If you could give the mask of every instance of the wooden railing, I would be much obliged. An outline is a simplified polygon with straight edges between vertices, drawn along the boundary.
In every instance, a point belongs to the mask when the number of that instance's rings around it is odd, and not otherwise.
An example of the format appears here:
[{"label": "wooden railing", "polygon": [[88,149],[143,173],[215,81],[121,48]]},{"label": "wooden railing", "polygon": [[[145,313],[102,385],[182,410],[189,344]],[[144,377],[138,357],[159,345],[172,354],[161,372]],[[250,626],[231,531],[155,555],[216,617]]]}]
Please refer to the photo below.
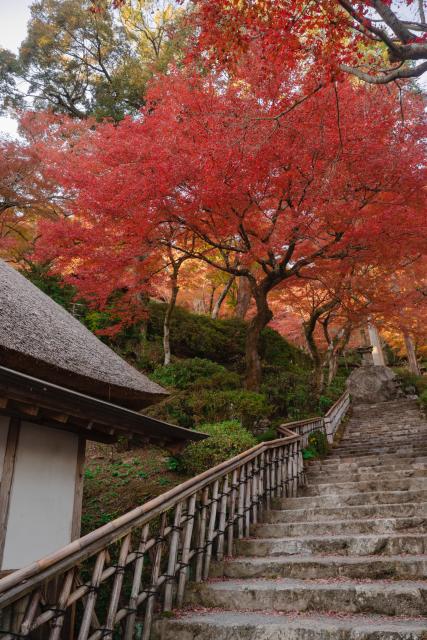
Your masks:
[{"label": "wooden railing", "polygon": [[249,536],[251,526],[262,518],[264,510],[270,507],[272,498],[296,495],[298,487],[305,483],[302,453],[309,433],[317,429],[336,429],[344,413],[347,400],[340,399],[329,412],[331,419],[326,427],[327,416],[280,426],[280,438],[259,445],[191,479],[44,558],[0,580],[0,639],[5,640],[29,637],[60,639],[94,640],[120,638],[149,640],[153,616],[160,611],[169,611],[183,604],[185,586],[188,580],[201,581],[207,579],[212,559],[221,560],[225,555],[232,556],[234,540]]},{"label": "wooden railing", "polygon": [[346,390],[340,397],[330,408],[323,417],[316,417],[300,421],[282,424],[278,428],[278,434],[285,436],[291,431],[301,436],[302,440],[302,448],[306,448],[308,444],[308,437],[313,431],[320,430],[325,434],[328,440],[329,444],[332,444],[336,431],[338,427],[347,413],[350,405],[350,396]]}]

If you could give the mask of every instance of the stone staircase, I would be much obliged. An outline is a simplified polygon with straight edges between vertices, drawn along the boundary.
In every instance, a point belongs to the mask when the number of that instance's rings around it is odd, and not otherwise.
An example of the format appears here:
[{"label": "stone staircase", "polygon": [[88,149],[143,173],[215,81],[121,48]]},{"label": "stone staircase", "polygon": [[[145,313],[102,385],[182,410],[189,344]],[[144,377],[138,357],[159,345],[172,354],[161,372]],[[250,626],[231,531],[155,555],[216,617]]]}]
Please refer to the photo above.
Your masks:
[{"label": "stone staircase", "polygon": [[427,640],[427,425],[413,400],[400,399],[395,401],[355,408],[343,439],[325,460],[311,463],[307,475],[307,485],[298,497],[281,499],[265,517],[264,522],[253,527],[252,537],[237,543],[236,556],[215,565],[209,581],[190,585],[187,594],[187,608],[173,618],[160,620],[154,637],[164,640],[375,640]]}]

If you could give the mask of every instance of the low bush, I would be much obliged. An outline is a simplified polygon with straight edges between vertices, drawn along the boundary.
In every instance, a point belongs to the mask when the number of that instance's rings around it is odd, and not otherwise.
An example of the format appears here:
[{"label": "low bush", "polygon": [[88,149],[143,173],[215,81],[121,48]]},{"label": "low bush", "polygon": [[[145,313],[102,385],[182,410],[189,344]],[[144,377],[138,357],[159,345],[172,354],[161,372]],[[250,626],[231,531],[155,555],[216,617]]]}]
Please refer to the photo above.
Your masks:
[{"label": "low bush", "polygon": [[276,366],[269,366],[264,368],[264,375],[262,389],[261,389],[267,400],[274,408],[274,417],[286,417],[290,420],[298,420],[312,415],[317,412],[316,401],[316,397],[312,387],[310,369],[297,366],[287,370]]},{"label": "low bush", "polygon": [[421,396],[427,389],[427,376],[423,376],[414,374],[405,368],[396,368],[395,371],[402,385],[403,390],[407,393],[415,392],[417,395]]},{"label": "low bush", "polygon": [[181,390],[191,388],[189,387],[237,388],[240,384],[240,378],[236,373],[228,371],[225,367],[213,361],[200,358],[194,358],[177,361],[167,366],[160,366],[156,367],[151,377],[155,381],[163,386],[176,388]]},{"label": "low bush", "polygon": [[228,420],[237,420],[246,428],[251,430],[255,422],[270,415],[272,411],[272,407],[268,403],[266,397],[262,394],[244,390],[208,390],[191,396],[191,404],[196,425],[205,422],[214,422]]},{"label": "low bush", "polygon": [[328,452],[328,443],[327,438],[324,432],[320,430],[316,430],[309,435],[308,440],[308,445],[303,451],[303,459],[312,459],[326,456]]},{"label": "low bush", "polygon": [[215,423],[224,421],[235,420],[245,427],[251,430],[256,421],[271,416],[272,408],[263,394],[237,389],[232,390],[201,388],[194,390],[184,390],[173,395],[159,404],[154,405],[146,410],[147,415],[188,428],[199,428],[202,423]]},{"label": "low bush", "polygon": [[237,420],[232,420],[211,424],[204,424],[200,426],[200,430],[209,435],[210,437],[202,441],[188,445],[181,455],[182,466],[185,471],[195,475],[209,469],[218,464],[234,456],[251,448],[256,444],[256,440],[253,435],[243,428]]},{"label": "low bush", "polygon": [[422,392],[419,398],[419,402],[422,409],[427,412],[427,388],[426,390]]},{"label": "low bush", "polygon": [[[174,311],[171,321],[170,336],[172,353],[178,358],[194,358],[207,359],[233,368],[242,372],[244,368],[245,344],[247,323],[237,318],[219,319],[213,319],[205,315],[194,314],[179,306]],[[291,344],[276,331],[267,327],[262,333],[261,340],[261,355],[263,360],[271,365],[275,365],[288,367],[296,364],[305,365],[309,364],[309,358],[304,352]],[[147,340],[154,340],[163,334],[163,322],[166,308],[166,304],[150,301],[148,311],[149,316],[146,327],[146,334]]]}]

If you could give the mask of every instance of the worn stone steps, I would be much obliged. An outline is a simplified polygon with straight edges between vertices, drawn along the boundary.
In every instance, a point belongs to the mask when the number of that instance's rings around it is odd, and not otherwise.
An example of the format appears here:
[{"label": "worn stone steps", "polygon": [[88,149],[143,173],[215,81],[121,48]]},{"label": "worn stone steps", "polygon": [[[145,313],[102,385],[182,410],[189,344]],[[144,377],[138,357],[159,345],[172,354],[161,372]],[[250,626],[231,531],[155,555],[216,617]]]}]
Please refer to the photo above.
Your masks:
[{"label": "worn stone steps", "polygon": [[262,557],[278,555],[315,554],[370,555],[427,554],[427,532],[423,533],[401,533],[377,535],[358,535],[354,534],[321,536],[302,536],[286,538],[259,538],[239,540],[236,544],[236,548],[239,555],[255,555]]},{"label": "worn stone steps", "polygon": [[[336,458],[341,458],[355,456],[384,456],[391,455],[395,457],[396,446],[392,445],[390,446],[364,447],[363,448],[351,447],[343,447],[333,451],[330,455],[330,460],[332,461]],[[404,447],[400,447],[400,453],[405,456],[414,455],[427,455],[427,447],[424,442]]]},{"label": "worn stone steps", "polygon": [[427,501],[416,503],[418,502],[407,502],[390,504],[386,503],[382,504],[374,504],[350,505],[338,507],[314,507],[279,509],[273,509],[266,513],[264,521],[268,523],[287,522],[312,522],[323,521],[326,519],[334,520],[353,519],[380,517],[400,517],[427,516]]},{"label": "worn stone steps", "polygon": [[277,505],[284,510],[299,508],[307,508],[316,507],[320,508],[333,507],[339,508],[345,506],[392,504],[396,504],[410,502],[423,502],[427,500],[427,489],[423,490],[384,491],[367,491],[359,493],[344,492],[333,495],[311,496],[301,496],[294,498],[286,498],[275,501],[275,505]]},{"label": "worn stone steps", "polygon": [[266,613],[238,613],[222,611],[206,613],[190,612],[175,620],[159,621],[153,640],[216,640],[326,640],[362,640],[426,640],[426,625],[422,620],[407,618],[396,619],[391,617],[354,615],[343,616],[295,614],[285,615],[273,615]]},{"label": "worn stone steps", "polygon": [[358,579],[368,576],[372,579],[427,579],[427,555],[365,556],[317,555],[304,555],[280,556],[266,557],[237,557],[213,564],[212,577],[245,578],[273,578],[282,577],[304,579],[344,577]]},{"label": "worn stone steps", "polygon": [[331,474],[326,476],[322,473],[311,471],[308,472],[307,477],[308,484],[323,483],[358,482],[381,479],[388,480],[395,480],[399,478],[427,478],[427,465],[423,468],[414,467],[410,469],[406,468],[383,471],[363,471],[346,473],[342,471],[338,473]]},{"label": "worn stone steps", "polygon": [[366,519],[331,520],[311,522],[309,521],[272,524],[263,523],[252,526],[252,536],[261,538],[290,537],[295,537],[311,535],[326,535],[326,536],[352,533],[359,534],[381,534],[401,532],[416,533],[425,533],[427,530],[427,515],[424,517],[413,517],[381,518]]},{"label": "worn stone steps", "polygon": [[156,640],[427,640],[427,424],[414,400],[401,400],[354,408],[343,438],[326,459],[306,463],[306,486],[300,490],[297,497],[274,499],[262,522],[252,526],[251,537],[235,542],[235,557],[213,563],[210,581],[191,586],[187,595],[188,611],[177,620],[164,620],[158,624]]},{"label": "worn stone steps", "polygon": [[328,472],[334,469],[339,469],[344,470],[350,468],[364,468],[383,466],[390,466],[398,468],[409,468],[414,464],[427,464],[427,456],[415,455],[408,456],[401,454],[399,455],[377,456],[366,456],[358,458],[343,459],[335,458],[327,458],[321,461],[312,461],[308,468],[322,470]]},{"label": "worn stone steps", "polygon": [[393,492],[422,491],[426,486],[426,482],[424,478],[408,478],[386,479],[382,478],[378,479],[331,483],[327,477],[327,482],[315,484],[309,481],[307,485],[302,492],[302,496],[319,496],[355,493],[356,495],[367,492]]},{"label": "worn stone steps", "polygon": [[217,607],[227,610],[249,610],[256,611],[271,610],[281,612],[304,611],[362,613],[372,613],[390,616],[396,615],[417,616],[427,615],[427,581],[376,581],[364,582],[345,579],[336,581],[283,579],[247,579],[245,580],[227,580],[194,584],[187,591],[186,602],[191,606]]}]

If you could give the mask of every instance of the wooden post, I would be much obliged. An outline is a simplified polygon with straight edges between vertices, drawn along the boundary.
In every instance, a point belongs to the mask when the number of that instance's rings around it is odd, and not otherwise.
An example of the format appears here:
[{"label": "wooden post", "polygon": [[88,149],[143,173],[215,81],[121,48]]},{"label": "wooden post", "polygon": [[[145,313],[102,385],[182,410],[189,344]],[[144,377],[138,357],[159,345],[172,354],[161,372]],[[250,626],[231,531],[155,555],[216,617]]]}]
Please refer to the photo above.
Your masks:
[{"label": "wooden post", "polygon": [[239,539],[243,538],[244,534],[244,512],[245,490],[245,468],[243,464],[240,470],[239,484],[238,505],[238,537]]},{"label": "wooden post", "polygon": [[123,583],[125,568],[131,541],[131,535],[129,532],[123,540],[120,551],[110,599],[109,607],[105,624],[106,631],[102,637],[112,640],[114,631],[115,621],[120,596]]},{"label": "wooden post", "polygon": [[252,481],[251,477],[252,473],[252,463],[249,462],[246,466],[245,490],[244,517],[244,534],[247,538],[250,534],[250,526],[251,508],[252,486]]},{"label": "wooden post", "polygon": [[15,463],[19,437],[21,421],[17,418],[11,418],[10,420],[4,458],[3,471],[0,486],[0,569],[2,568],[3,558],[6,539],[9,510]]},{"label": "wooden post", "polygon": [[184,529],[181,562],[181,567],[179,577],[177,600],[177,605],[180,607],[183,603],[185,587],[189,571],[188,565],[190,556],[191,542],[192,535],[194,524],[196,500],[196,494],[194,494],[188,499],[188,503],[186,515],[186,521]]},{"label": "wooden post", "polygon": [[161,517],[161,522],[158,540],[155,553],[151,577],[150,592],[148,595],[143,627],[142,640],[150,640],[151,629],[156,591],[160,573],[162,552],[164,542],[163,540],[167,523],[167,512],[164,512]]},{"label": "wooden post", "polygon": [[213,485],[211,495],[210,515],[208,528],[206,549],[204,561],[203,578],[205,581],[208,577],[212,553],[212,549],[215,531],[215,527],[218,508],[219,482],[217,479]]},{"label": "wooden post", "polygon": [[149,532],[149,525],[147,524],[142,529],[141,537],[137,553],[137,557],[135,564],[133,580],[129,605],[130,612],[126,622],[125,640],[132,640],[133,636],[136,617],[136,613],[138,598],[141,582],[142,573],[144,564],[144,556],[147,544]]},{"label": "wooden post", "polygon": [[182,509],[183,505],[181,501],[176,507],[174,516],[173,529],[171,533],[171,539],[169,548],[169,552],[167,572],[167,580],[164,595],[164,611],[171,611],[173,602],[173,575],[175,577],[180,534],[180,529],[182,517]]},{"label": "wooden post", "polygon": [[80,437],[78,442],[77,461],[76,467],[75,486],[72,521],[71,540],[74,540],[80,537],[81,529],[82,502],[83,496],[84,472],[86,441],[84,438]]},{"label": "wooden post", "polygon": [[265,454],[266,453],[262,452],[259,460],[259,467],[258,490],[258,509],[259,519],[262,519],[264,508],[265,494],[264,496],[265,478],[264,472],[265,460]]},{"label": "wooden post", "polygon": [[228,522],[227,539],[227,552],[230,557],[233,553],[233,545],[235,524],[237,493],[238,472],[235,469],[232,473],[231,482],[231,490],[229,512]]},{"label": "wooden post", "polygon": [[258,490],[259,466],[259,462],[257,457],[252,464],[252,493],[251,497],[252,509],[252,523],[257,525],[258,519]]},{"label": "wooden post", "polygon": [[196,582],[200,582],[202,579],[203,569],[204,553],[206,530],[207,511],[209,499],[209,489],[207,486],[202,493],[202,499],[198,525],[198,543],[196,567],[196,573],[195,578]]},{"label": "wooden post", "polygon": [[271,484],[270,465],[271,467],[270,457],[271,453],[269,449],[265,453],[265,459],[264,472],[265,481],[264,483],[265,489],[266,507],[268,511],[271,507]]},{"label": "wooden post", "polygon": [[219,561],[223,559],[224,553],[225,529],[226,524],[227,508],[229,485],[229,477],[227,474],[223,480],[221,497],[219,513],[219,523],[218,525],[219,529],[218,534],[216,556]]},{"label": "wooden post", "polygon": [[86,600],[82,622],[81,621],[80,631],[78,636],[78,640],[87,640],[89,634],[93,613],[94,613],[97,596],[97,591],[99,587],[101,578],[106,558],[107,550],[105,549],[98,554],[92,575],[91,584],[92,589],[89,593]]}]

